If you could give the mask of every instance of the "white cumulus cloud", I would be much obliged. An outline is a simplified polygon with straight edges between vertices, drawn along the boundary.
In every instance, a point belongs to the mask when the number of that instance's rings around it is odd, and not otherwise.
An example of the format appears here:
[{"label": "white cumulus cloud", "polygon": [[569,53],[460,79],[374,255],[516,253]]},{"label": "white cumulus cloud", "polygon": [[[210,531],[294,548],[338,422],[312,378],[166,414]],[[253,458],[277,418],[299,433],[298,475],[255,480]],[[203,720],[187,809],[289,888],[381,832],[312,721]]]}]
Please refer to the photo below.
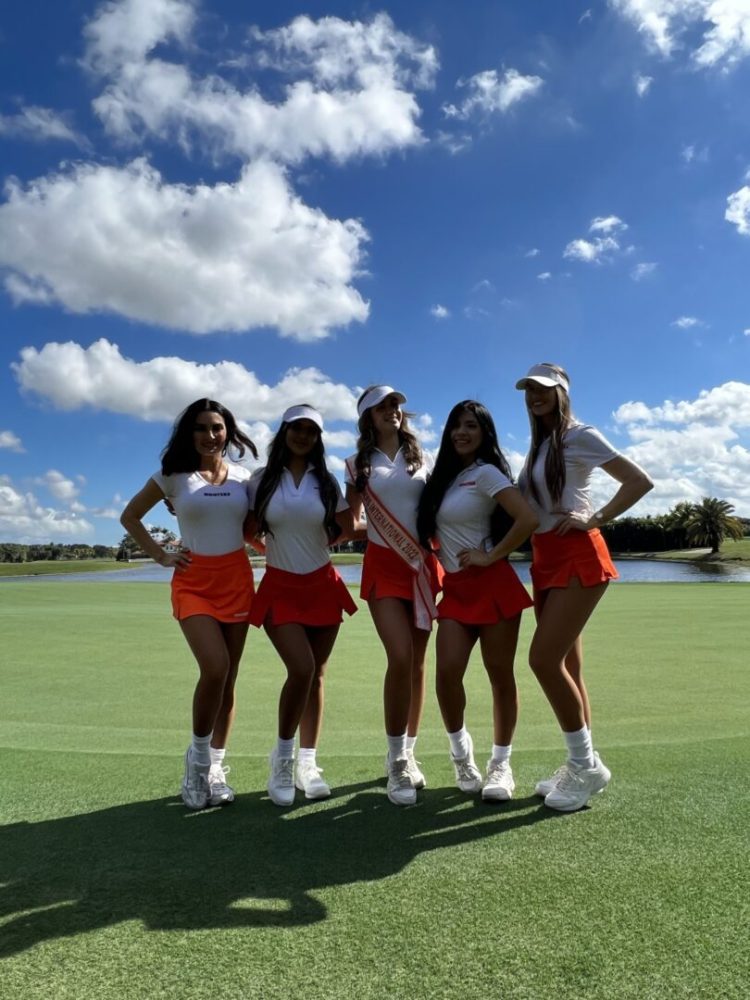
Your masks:
[{"label": "white cumulus cloud", "polygon": [[631,439],[627,454],[646,468],[655,480],[654,496],[649,501],[654,512],[662,512],[681,500],[693,500],[708,495],[726,499],[735,506],[740,516],[750,516],[750,384],[733,381],[700,392],[696,398],[674,401],[668,400],[653,407],[637,400],[623,404],[614,413],[615,422]]},{"label": "white cumulus cloud", "polygon": [[57,301],[72,312],[111,311],[139,321],[197,333],[274,326],[284,335],[310,340],[326,336],[332,327],[366,319],[369,307],[351,283],[357,273],[367,234],[357,220],[335,221],[303,203],[292,191],[281,167],[262,160],[245,166],[237,182],[201,185],[169,184],[142,158],[123,168],[82,164],[24,185],[12,179],[6,186],[6,202],[0,206],[0,262],[12,272],[5,286],[17,302]]},{"label": "white cumulus cloud", "polygon": [[157,357],[140,363],[122,356],[117,345],[101,339],[87,348],[74,343],[49,343],[40,349],[28,347],[21,351],[21,360],[12,366],[21,390],[41,397],[60,409],[69,411],[89,407],[152,421],[172,421],[179,412],[194,399],[205,397],[217,399],[244,421],[276,422],[288,406],[304,401],[314,404],[327,420],[356,420],[356,389],[332,381],[316,368],[292,368],[273,386],[261,382],[254,373],[235,362],[224,361],[214,364],[200,364],[175,357]]},{"label": "white cumulus cloud", "polygon": [[637,75],[634,82],[638,97],[642,97],[646,95],[650,89],[653,82],[653,77],[642,75]]},{"label": "white cumulus cloud", "polygon": [[297,17],[287,26],[265,32],[256,29],[248,33],[252,49],[247,64],[278,72],[286,80],[283,100],[264,97],[255,84],[240,89],[216,70],[208,76],[195,76],[187,62],[168,61],[153,54],[159,42],[172,40],[187,51],[199,4],[186,0],[121,0],[102,6],[88,25],[85,64],[103,79],[105,88],[92,105],[110,133],[130,143],[147,135],[201,149],[216,158],[233,156],[245,159],[265,155],[284,162],[297,163],[309,155],[330,156],[339,161],[411,146],[423,141],[417,121],[421,113],[413,89],[431,86],[438,65],[434,49],[397,30],[388,15],[382,12],[366,23],[331,17],[314,20],[306,16]]},{"label": "white cumulus cloud", "polygon": [[0,475],[0,541],[10,541],[23,544],[31,544],[37,542],[87,540],[93,536],[94,529],[92,524],[72,511],[59,509],[42,505],[32,492],[22,492],[8,476]]},{"label": "white cumulus cloud", "polygon": [[[750,5],[747,0],[609,0],[611,6],[634,24],[650,45],[665,57],[673,56],[678,49],[690,48],[690,59],[697,67],[731,66],[750,54]],[[697,31],[700,36],[700,42],[696,47],[692,41]]]},{"label": "white cumulus cloud", "polygon": [[673,326],[685,330],[700,327],[704,327],[707,325],[697,317],[684,315],[679,317],[670,324]]},{"label": "white cumulus cloud", "polygon": [[735,225],[739,233],[743,235],[750,235],[750,186],[746,185],[728,196],[727,203],[727,208],[724,215],[725,220]]},{"label": "white cumulus cloud", "polygon": [[639,262],[631,271],[631,278],[637,282],[641,281],[653,275],[658,267],[658,263],[654,262]]},{"label": "white cumulus cloud", "polygon": [[616,215],[594,217],[589,226],[589,234],[593,234],[592,239],[576,238],[568,243],[563,252],[564,258],[575,260],[582,262],[599,264],[612,259],[613,256],[621,251],[620,235],[628,229],[628,225]]},{"label": "white cumulus cloud", "polygon": [[435,318],[439,320],[445,319],[450,316],[450,312],[448,308],[440,304],[436,304],[430,308],[430,314]]},{"label": "white cumulus cloud", "polygon": [[483,115],[506,112],[515,104],[537,93],[543,85],[542,78],[532,75],[525,76],[512,68],[507,70],[501,75],[495,70],[482,71],[465,80],[458,80],[457,87],[467,90],[467,96],[457,104],[443,104],[443,113],[450,118],[466,119],[478,114]]},{"label": "white cumulus cloud", "polygon": [[38,142],[55,141],[71,142],[80,148],[87,149],[89,145],[86,139],[77,133],[71,124],[68,115],[41,106],[29,105],[21,108],[17,113],[10,115],[0,114],[0,135],[4,135]]},{"label": "white cumulus cloud", "polygon": [[[34,483],[45,487],[52,495],[57,500],[72,506],[79,494],[79,490],[74,481],[68,478],[57,470],[49,470],[45,475],[36,479]],[[78,512],[86,509],[79,506]]]},{"label": "white cumulus cloud", "polygon": [[0,449],[4,449],[18,453],[23,453],[24,449],[21,440],[13,431],[5,430],[0,432]]}]

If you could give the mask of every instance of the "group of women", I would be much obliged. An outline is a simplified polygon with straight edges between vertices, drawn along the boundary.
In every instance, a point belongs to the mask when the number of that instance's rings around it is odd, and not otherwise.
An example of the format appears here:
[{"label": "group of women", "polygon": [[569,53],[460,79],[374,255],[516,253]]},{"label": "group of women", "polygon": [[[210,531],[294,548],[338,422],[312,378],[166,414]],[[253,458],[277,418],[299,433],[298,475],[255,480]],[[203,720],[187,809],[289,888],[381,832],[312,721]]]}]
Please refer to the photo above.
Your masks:
[{"label": "group of women", "polygon": [[[488,800],[508,800],[515,788],[510,760],[519,706],[513,667],[522,611],[532,606],[537,620],[528,659],[562,731],[567,753],[563,765],[534,789],[550,809],[576,811],[607,786],[611,774],[592,746],[590,705],[583,677],[581,632],[610,581],[618,576],[598,528],[636,503],[653,485],[644,471],[615,450],[597,430],[576,420],[571,412],[568,374],[556,364],[534,365],[515,386],[525,392],[532,443],[518,484],[514,483],[490,413],[479,401],[463,400],[450,411],[432,469],[409,425],[405,396],[388,385],[372,385],[358,398],[358,449],[346,462],[346,496],[326,467],[320,413],[307,403],[288,408],[269,447],[267,464],[252,474],[235,460],[256,449],[224,406],[206,398],[191,404],[177,420],[159,470],[126,506],[121,522],[144,551],[164,566],[173,566],[172,607],[200,670],[193,700],[193,737],[186,753],[182,797],[188,809],[200,809],[233,801],[223,758],[234,714],[234,684],[249,625],[264,628],[287,672],[278,707],[278,739],[270,755],[269,796],[277,806],[291,805],[298,789],[310,800],[331,795],[316,756],[323,712],[325,671],[343,617],[357,608],[330,560],[329,546],[336,541],[367,537],[360,589],[385,652],[384,708],[387,796],[396,805],[411,805],[427,782],[414,753],[425,696],[425,653],[433,622],[437,620],[436,689],[458,787]],[[477,767],[471,735],[466,729],[464,675],[477,640],[491,686],[494,741],[484,773]],[[152,539],[142,518],[163,499],[175,510],[182,539],[181,551],[168,552]],[[533,601],[507,559],[531,535]],[[594,511],[589,482],[599,466],[620,485],[609,501]],[[245,540],[266,553],[266,571],[255,595]]]}]

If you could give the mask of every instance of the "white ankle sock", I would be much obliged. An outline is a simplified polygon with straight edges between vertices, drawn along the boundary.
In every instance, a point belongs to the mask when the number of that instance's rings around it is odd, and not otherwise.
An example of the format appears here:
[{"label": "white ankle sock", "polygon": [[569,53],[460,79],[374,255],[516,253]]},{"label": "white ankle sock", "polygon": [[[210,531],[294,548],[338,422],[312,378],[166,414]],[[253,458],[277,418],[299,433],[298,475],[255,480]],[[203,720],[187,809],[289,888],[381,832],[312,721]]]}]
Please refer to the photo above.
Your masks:
[{"label": "white ankle sock", "polygon": [[211,746],[209,749],[210,761],[211,765],[222,765],[226,754],[226,748],[215,748]]},{"label": "white ankle sock", "polygon": [[388,752],[389,760],[392,761],[406,757],[407,736],[405,732],[402,736],[392,736],[387,734]]},{"label": "white ankle sock", "polygon": [[278,738],[277,742],[276,753],[277,757],[283,759],[294,759],[295,738],[293,737],[290,739],[286,739]]},{"label": "white ankle sock", "polygon": [[298,751],[297,758],[299,763],[306,762],[316,765],[316,748],[304,748],[300,747]]},{"label": "white ankle sock", "polygon": [[492,753],[492,762],[508,762],[510,759],[512,748],[512,743],[506,746],[493,744]]},{"label": "white ankle sock", "polygon": [[450,741],[451,753],[454,758],[459,758],[466,757],[469,751],[468,738],[468,732],[465,726],[462,726],[460,730],[447,734]]},{"label": "white ankle sock", "polygon": [[203,766],[210,765],[210,760],[209,752],[210,746],[211,734],[201,737],[193,734],[191,744],[193,754],[192,754],[194,762]]},{"label": "white ankle sock", "polygon": [[580,766],[591,768],[595,766],[590,730],[585,726],[576,732],[563,732],[568,752],[568,759],[572,762]]},{"label": "white ankle sock", "polygon": [[417,739],[417,736],[408,736],[407,734],[406,741],[406,749],[412,752],[414,751]]}]

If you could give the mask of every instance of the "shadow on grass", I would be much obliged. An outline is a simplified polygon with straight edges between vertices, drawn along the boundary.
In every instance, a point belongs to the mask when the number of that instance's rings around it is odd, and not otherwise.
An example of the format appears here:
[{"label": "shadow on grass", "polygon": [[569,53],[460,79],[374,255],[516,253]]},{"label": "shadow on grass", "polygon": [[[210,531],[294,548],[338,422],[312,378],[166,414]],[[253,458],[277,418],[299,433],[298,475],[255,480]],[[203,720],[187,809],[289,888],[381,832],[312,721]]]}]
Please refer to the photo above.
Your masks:
[{"label": "shadow on grass", "polygon": [[388,803],[379,780],[337,788],[334,798],[313,805],[302,802],[288,810],[279,810],[260,792],[241,795],[231,808],[189,814],[175,799],[158,799],[119,806],[87,814],[36,823],[18,823],[0,828],[0,958],[20,952],[41,941],[73,935],[135,919],[154,930],[307,925],[326,919],[328,910],[312,893],[316,890],[396,876],[421,853],[473,842],[555,817],[534,797],[490,806],[446,788],[424,790],[417,806],[399,809]]}]

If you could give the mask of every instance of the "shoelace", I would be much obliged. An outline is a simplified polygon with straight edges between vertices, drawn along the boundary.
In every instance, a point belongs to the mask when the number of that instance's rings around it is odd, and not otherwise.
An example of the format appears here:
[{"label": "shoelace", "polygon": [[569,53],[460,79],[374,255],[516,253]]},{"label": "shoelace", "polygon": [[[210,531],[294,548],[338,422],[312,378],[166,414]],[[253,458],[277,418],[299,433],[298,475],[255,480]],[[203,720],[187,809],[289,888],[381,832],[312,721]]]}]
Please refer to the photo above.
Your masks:
[{"label": "shoelace", "polygon": [[226,775],[230,772],[230,766],[212,765],[209,771],[208,780],[211,785],[222,785],[226,784],[225,779]]},{"label": "shoelace", "polygon": [[493,761],[489,763],[487,774],[488,780],[496,781],[501,779],[506,776],[509,766],[505,761]]},{"label": "shoelace", "polygon": [[561,769],[563,772],[556,784],[555,791],[566,791],[580,783],[580,779],[577,773],[566,763]]},{"label": "shoelace", "polygon": [[460,780],[476,780],[478,774],[478,770],[468,757],[458,760],[454,759],[454,763],[458,776]]},{"label": "shoelace", "polygon": [[391,763],[390,768],[390,780],[400,787],[413,787],[412,780],[408,770],[408,761],[404,760],[398,760]]},{"label": "shoelace", "polygon": [[316,765],[311,763],[298,764],[298,773],[300,778],[305,781],[310,782],[321,780],[322,769]]},{"label": "shoelace", "polygon": [[277,758],[275,764],[276,777],[281,785],[293,785],[293,759]]}]

